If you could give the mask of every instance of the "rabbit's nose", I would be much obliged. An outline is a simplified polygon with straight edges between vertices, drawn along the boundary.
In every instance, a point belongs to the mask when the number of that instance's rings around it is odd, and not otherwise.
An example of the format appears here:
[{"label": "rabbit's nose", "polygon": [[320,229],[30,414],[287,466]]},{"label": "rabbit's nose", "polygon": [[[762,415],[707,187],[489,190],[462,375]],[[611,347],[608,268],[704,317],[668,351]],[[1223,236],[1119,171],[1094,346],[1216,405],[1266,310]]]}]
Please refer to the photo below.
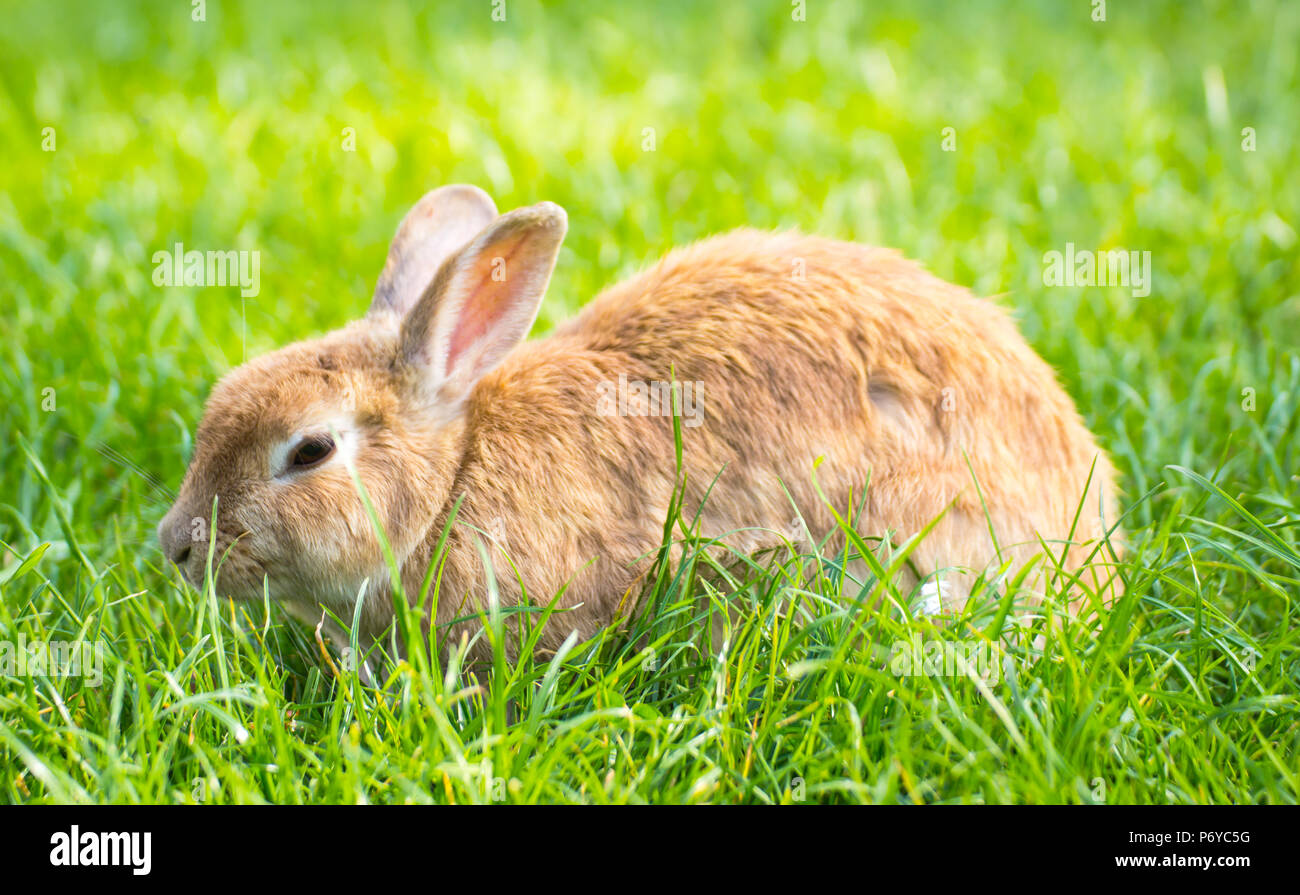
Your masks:
[{"label": "rabbit's nose", "polygon": [[160,545],[165,556],[184,571],[191,552],[191,540],[188,529],[182,524],[183,518],[173,510],[164,517],[158,528],[158,534]]}]

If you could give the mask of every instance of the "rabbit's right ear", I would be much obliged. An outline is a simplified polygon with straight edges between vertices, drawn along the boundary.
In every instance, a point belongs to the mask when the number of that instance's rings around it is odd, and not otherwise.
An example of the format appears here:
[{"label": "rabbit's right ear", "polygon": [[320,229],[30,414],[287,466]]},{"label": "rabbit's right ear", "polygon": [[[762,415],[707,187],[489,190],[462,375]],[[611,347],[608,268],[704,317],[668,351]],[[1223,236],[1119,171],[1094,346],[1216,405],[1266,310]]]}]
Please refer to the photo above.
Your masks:
[{"label": "rabbit's right ear", "polygon": [[433,280],[444,261],[468,243],[499,216],[494,202],[482,189],[469,185],[448,185],[431,191],[421,198],[403,219],[391,244],[385,265],[377,283],[369,315],[393,313],[402,317],[413,307]]}]

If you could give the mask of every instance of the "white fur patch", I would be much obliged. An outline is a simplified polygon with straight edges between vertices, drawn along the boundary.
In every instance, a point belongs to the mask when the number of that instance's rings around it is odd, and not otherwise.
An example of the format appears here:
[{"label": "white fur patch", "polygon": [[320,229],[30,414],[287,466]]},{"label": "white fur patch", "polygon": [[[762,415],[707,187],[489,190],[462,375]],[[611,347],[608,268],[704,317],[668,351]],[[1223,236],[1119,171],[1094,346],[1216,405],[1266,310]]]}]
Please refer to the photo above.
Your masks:
[{"label": "white fur patch", "polygon": [[944,599],[950,596],[950,591],[946,584],[937,578],[933,578],[923,583],[920,591],[921,603],[917,613],[926,616],[935,616],[943,613]]}]

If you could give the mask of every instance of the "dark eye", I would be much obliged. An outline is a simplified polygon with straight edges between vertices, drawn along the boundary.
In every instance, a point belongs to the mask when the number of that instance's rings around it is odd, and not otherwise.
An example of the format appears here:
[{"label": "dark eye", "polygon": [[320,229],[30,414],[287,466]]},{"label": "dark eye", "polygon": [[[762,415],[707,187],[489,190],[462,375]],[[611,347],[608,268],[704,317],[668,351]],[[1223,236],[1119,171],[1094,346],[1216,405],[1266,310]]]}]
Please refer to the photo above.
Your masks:
[{"label": "dark eye", "polygon": [[292,455],[291,466],[295,468],[306,468],[316,465],[328,457],[334,450],[333,440],[328,436],[313,436],[302,441],[295,449]]}]

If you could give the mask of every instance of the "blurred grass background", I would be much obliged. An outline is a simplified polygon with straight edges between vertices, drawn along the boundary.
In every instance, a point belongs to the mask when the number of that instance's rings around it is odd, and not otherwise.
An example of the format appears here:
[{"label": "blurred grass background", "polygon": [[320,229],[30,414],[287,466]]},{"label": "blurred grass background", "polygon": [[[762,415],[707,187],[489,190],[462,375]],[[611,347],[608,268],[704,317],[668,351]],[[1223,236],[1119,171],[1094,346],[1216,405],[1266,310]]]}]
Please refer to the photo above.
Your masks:
[{"label": "blurred grass background", "polygon": [[[542,334],[609,284],[683,243],[734,227],[791,228],[897,247],[938,274],[1012,306],[1029,341],[1055,366],[1137,497],[1163,482],[1172,462],[1214,475],[1253,512],[1293,533],[1300,498],[1296,447],[1300,357],[1300,270],[1297,265],[1300,5],[1283,1],[1110,3],[1103,23],[1088,2],[887,3],[810,0],[799,22],[790,3],[547,3],[507,0],[505,22],[493,21],[493,4],[207,2],[205,22],[192,21],[190,2],[4,3],[0,50],[0,407],[0,532],[9,568],[41,541],[55,541],[45,572],[71,588],[79,572],[58,517],[61,505],[94,563],[120,557],[123,542],[143,586],[169,587],[151,533],[164,508],[142,477],[94,450],[101,441],[173,487],[179,482],[206,393],[219,375],[248,356],[336,327],[364,312],[396,222],[425,190],[451,181],[482,185],[503,210],[549,198],[568,209],[571,230],[534,335]],[[156,288],[151,254],[179,242],[189,249],[247,249],[261,252],[261,294],[242,303],[235,289]],[[1081,248],[1150,251],[1155,275],[1148,298],[1123,289],[1044,288],[1042,255],[1070,242]],[[1170,477],[1168,489],[1134,510],[1133,528],[1170,526],[1187,481]],[[54,502],[18,443],[21,432],[61,496]],[[1245,601],[1249,582],[1225,576],[1219,594]],[[943,151],[943,129],[955,129],[956,151]],[[41,409],[45,388],[55,389],[57,410]],[[1255,390],[1255,410],[1243,409],[1242,389]],[[1258,624],[1291,624],[1290,609]],[[1243,150],[1243,128],[1253,128],[1254,151]],[[49,127],[57,149],[42,151]]]}]

